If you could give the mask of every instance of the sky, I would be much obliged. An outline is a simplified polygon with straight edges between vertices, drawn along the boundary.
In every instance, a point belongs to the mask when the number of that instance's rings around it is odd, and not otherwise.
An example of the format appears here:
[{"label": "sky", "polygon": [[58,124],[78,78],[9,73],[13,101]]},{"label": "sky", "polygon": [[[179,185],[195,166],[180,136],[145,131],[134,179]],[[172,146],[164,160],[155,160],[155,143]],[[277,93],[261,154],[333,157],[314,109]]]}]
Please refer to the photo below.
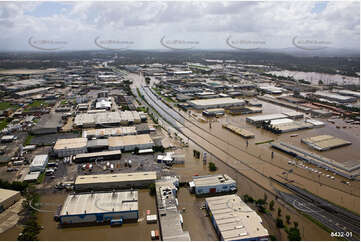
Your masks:
[{"label": "sky", "polygon": [[177,1],[87,2],[62,2],[58,1],[44,2],[0,2],[0,51],[41,50],[50,51],[54,50],[139,49],[175,50],[180,49],[254,49],[265,48],[269,49],[290,48],[298,48],[306,51],[325,48],[342,48],[359,50],[360,44],[360,5],[359,1],[329,2],[301,1],[278,2],[272,1],[241,1]]}]

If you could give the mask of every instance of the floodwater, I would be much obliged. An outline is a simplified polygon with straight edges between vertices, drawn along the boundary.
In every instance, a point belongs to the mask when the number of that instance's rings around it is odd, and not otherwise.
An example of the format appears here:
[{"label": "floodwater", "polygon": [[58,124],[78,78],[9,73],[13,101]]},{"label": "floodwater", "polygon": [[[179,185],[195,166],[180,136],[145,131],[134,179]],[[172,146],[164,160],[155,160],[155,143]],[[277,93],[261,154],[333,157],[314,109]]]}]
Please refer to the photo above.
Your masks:
[{"label": "floodwater", "polygon": [[[247,194],[256,199],[264,198],[264,195],[267,194],[267,201],[275,200],[275,210],[268,215],[259,214],[262,218],[263,224],[270,234],[275,235],[278,240],[288,240],[286,234],[275,227],[274,221],[277,216],[277,209],[282,208],[282,217],[285,222],[286,213],[291,216],[291,222],[296,221],[298,222],[302,238],[302,240],[335,240],[329,236],[330,234],[308,220],[297,212],[292,208],[280,201],[276,199],[274,195],[263,188],[246,177],[249,170],[237,171],[208,153],[207,158],[207,164],[204,164],[202,160],[193,158],[193,150],[201,151],[201,154],[206,151],[192,142],[191,141],[189,147],[185,150],[186,160],[184,165],[179,165],[173,166],[172,170],[181,177],[181,180],[191,180],[191,177],[195,175],[222,174],[227,174],[236,180],[238,189],[237,194],[242,197]],[[205,234],[215,233],[212,224],[209,222],[209,226],[201,227],[192,227],[188,229],[187,224],[187,217],[183,214],[184,221],[187,228],[191,235],[192,240],[206,240]],[[181,188],[178,198],[180,202],[180,207],[183,207],[182,202],[188,201],[187,204],[190,202],[195,203],[200,206],[200,201],[204,201],[204,198],[197,198],[189,193],[185,188],[184,192]],[[196,225],[200,222],[207,224],[210,219],[208,217],[199,217],[196,210],[195,212],[195,216],[190,216],[194,219],[190,222]],[[214,162],[218,169],[214,172],[210,172],[207,165],[210,162]],[[206,213],[193,205],[193,209],[202,211],[202,215]],[[267,180],[268,185],[272,187],[275,186]],[[193,218],[197,216],[197,220]],[[251,206],[254,210],[256,208]]]},{"label": "floodwater", "polygon": [[358,77],[353,77],[336,74],[330,74],[314,72],[308,72],[294,71],[285,70],[281,71],[272,71],[267,73],[272,74],[278,76],[285,76],[283,77],[293,76],[296,80],[300,80],[302,79],[310,82],[313,84],[318,84],[319,80],[322,80],[324,84],[328,84],[335,83],[343,85],[341,84],[355,84],[359,85],[360,83],[360,78]]},{"label": "floodwater", "polygon": [[[284,179],[283,171],[291,169],[295,170],[288,178],[295,181],[295,185],[302,187],[332,202],[349,209],[359,214],[359,203],[360,186],[359,181],[351,181],[349,186],[341,182],[345,178],[326,172],[325,170],[314,167],[322,172],[336,177],[336,179],[332,180],[324,176],[320,176],[307,170],[293,167],[288,165],[288,161],[293,158],[281,152],[271,149],[269,144],[255,145],[256,142],[264,141],[272,139],[285,141],[294,144],[299,147],[303,148],[340,162],[347,161],[359,161],[360,146],[359,135],[360,131],[358,126],[353,126],[353,128],[339,129],[325,120],[326,126],[322,128],[317,128],[277,135],[247,123],[245,120],[246,115],[236,116],[228,116],[220,118],[213,122],[211,130],[208,123],[200,123],[194,120],[199,126],[215,135],[218,139],[208,134],[204,134],[205,138],[223,149],[223,153],[231,154],[226,156],[218,156],[233,163],[239,169],[247,169],[241,164],[236,164],[235,157],[267,176]],[[301,138],[319,135],[330,134],[343,139],[353,142],[352,145],[329,151],[318,152],[300,142]],[[223,128],[221,122],[230,122],[233,124],[246,129],[254,133],[257,137],[248,140],[249,145],[247,147],[245,139]],[[260,102],[264,104],[263,110],[263,114],[279,113],[289,110],[269,103]],[[254,176],[254,172],[249,171],[247,175],[251,177],[262,184],[263,182],[260,176]],[[267,162],[257,161],[252,153]],[[300,136],[290,138],[291,133],[296,133]],[[275,155],[273,159],[270,157],[273,150]],[[188,127],[194,127],[194,124],[189,124]],[[198,133],[199,128],[195,127]],[[205,142],[203,139],[199,142]],[[219,151],[216,148],[212,150]],[[201,115],[199,111],[197,114]],[[220,152],[215,153],[220,154]]]},{"label": "floodwater", "polygon": [[[156,214],[156,210],[155,197],[150,197],[148,189],[143,189],[138,191],[139,193],[139,219],[138,223],[126,223],[121,226],[113,227],[109,225],[99,225],[79,227],[61,228],[57,225],[59,224],[53,220],[54,212],[39,212],[38,217],[38,221],[41,226],[45,226],[39,235],[39,240],[44,240],[57,241],[62,240],[66,241],[83,240],[96,240],[101,241],[122,240],[150,240],[150,234],[151,230],[159,229],[157,224],[147,224],[145,218],[147,209],[151,210],[151,214]],[[40,208],[42,209],[51,211],[55,211],[57,205],[61,204],[65,201],[67,194],[64,192],[57,192],[55,193],[46,194],[41,196],[41,203],[45,204]]]},{"label": "floodwater", "polygon": [[0,241],[13,241],[17,240],[18,235],[22,232],[23,228],[21,227],[23,226],[17,225],[12,228],[2,233],[0,233]]}]

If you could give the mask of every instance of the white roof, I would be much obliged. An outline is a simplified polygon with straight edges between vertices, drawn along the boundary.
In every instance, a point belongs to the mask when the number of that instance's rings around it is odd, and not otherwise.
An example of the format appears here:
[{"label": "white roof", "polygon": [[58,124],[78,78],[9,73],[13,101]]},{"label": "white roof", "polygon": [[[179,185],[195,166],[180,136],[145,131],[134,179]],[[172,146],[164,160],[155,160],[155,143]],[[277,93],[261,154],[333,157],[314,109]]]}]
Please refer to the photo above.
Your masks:
[{"label": "white roof", "polygon": [[271,125],[275,125],[280,124],[290,123],[294,122],[292,119],[285,118],[281,119],[271,120]]},{"label": "white roof", "polygon": [[232,194],[234,195],[229,195],[207,198],[206,197],[206,202],[208,207],[221,234],[224,240],[245,240],[253,238],[268,237],[268,231],[262,225],[262,220],[260,216],[254,211],[245,203],[241,200],[239,196]]},{"label": "white roof", "polygon": [[255,116],[247,117],[247,119],[257,122],[258,121],[263,121],[272,120],[276,119],[287,118],[287,116],[283,114],[269,114],[267,115],[259,115]]},{"label": "white roof", "polygon": [[214,98],[210,99],[200,99],[189,101],[191,104],[199,106],[206,105],[204,106],[210,105],[214,105],[231,104],[244,104],[244,101],[239,99],[225,98]]},{"label": "white roof", "polygon": [[13,197],[15,195],[20,193],[21,192],[17,191],[5,189],[0,188],[0,204],[4,201],[8,199],[9,198]]},{"label": "white roof", "polygon": [[105,213],[109,212],[134,211],[138,210],[138,191],[127,191],[125,192],[114,192],[93,193],[79,194],[69,195],[64,203],[64,204],[60,213],[60,216],[72,215],[76,215],[88,213]]},{"label": "white roof", "polygon": [[228,175],[224,174],[225,175],[213,175],[201,176],[197,176],[193,177],[193,181],[196,187],[203,186],[215,186],[221,184],[236,184],[235,180],[234,180],[230,177]]},{"label": "white roof", "polygon": [[42,154],[44,155],[36,155],[33,159],[32,164],[31,162],[30,166],[43,166],[44,164],[48,162],[48,155],[46,154]]},{"label": "white roof", "polygon": [[83,148],[87,146],[87,138],[70,138],[68,139],[58,139],[55,145],[54,146],[54,150],[71,149]]},{"label": "white roof", "polygon": [[26,174],[25,178],[24,176],[24,181],[26,181],[37,180],[41,173],[42,172],[38,171],[36,172],[32,172],[28,174]]},{"label": "white roof", "polygon": [[134,173],[121,173],[113,174],[115,173],[110,174],[88,175],[86,175],[78,176],[75,181],[75,184],[81,184],[98,183],[102,183],[121,182],[134,181],[151,180],[155,180],[157,179],[156,172],[136,172]]}]

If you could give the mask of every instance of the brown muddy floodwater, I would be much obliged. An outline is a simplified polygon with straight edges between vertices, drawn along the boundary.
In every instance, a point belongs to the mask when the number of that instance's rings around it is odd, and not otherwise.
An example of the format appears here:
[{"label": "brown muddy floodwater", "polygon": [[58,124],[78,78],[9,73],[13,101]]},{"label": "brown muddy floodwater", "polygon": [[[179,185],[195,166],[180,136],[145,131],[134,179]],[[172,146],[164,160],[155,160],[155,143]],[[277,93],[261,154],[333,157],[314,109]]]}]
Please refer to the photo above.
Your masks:
[{"label": "brown muddy floodwater", "polygon": [[[266,163],[262,162],[252,163],[240,156],[239,159],[249,163],[253,167],[264,174],[283,180],[282,169],[287,170],[292,169],[295,171],[288,176],[296,185],[306,189],[332,202],[349,209],[359,214],[360,208],[360,184],[358,180],[350,181],[350,186],[341,182],[347,179],[311,165],[309,166],[319,170],[326,175],[327,174],[335,177],[337,179],[333,180],[324,176],[320,176],[307,170],[288,165],[288,161],[293,159],[292,157],[270,148],[270,144],[255,145],[256,142],[271,140],[281,140],[295,145],[299,147],[340,162],[349,161],[354,161],[359,162],[360,158],[360,139],[359,141],[360,130],[359,126],[346,124],[342,119],[336,122],[344,124],[350,128],[336,129],[337,124],[332,124],[323,119],[319,119],[326,124],[324,127],[298,131],[277,135],[263,129],[259,128],[246,122],[246,117],[252,115],[242,115],[236,116],[226,115],[225,117],[219,118],[212,122],[211,130],[208,123],[200,123],[193,118],[191,119],[204,129],[212,133],[215,136],[207,135],[207,139],[214,143],[218,143],[227,153],[234,153],[238,149],[250,154],[258,156],[267,161],[267,169],[265,169]],[[301,142],[301,138],[321,135],[323,134],[330,134],[335,136],[352,142],[352,145],[321,152],[314,150]],[[248,140],[249,144],[247,148],[245,139],[229,131],[222,128],[222,123],[228,122],[240,127],[247,129],[255,134],[255,138]],[[280,113],[291,110],[286,108],[260,101],[263,105],[263,114]],[[227,142],[232,145],[226,145],[215,138],[216,137]],[[201,112],[197,111],[192,112],[201,117]],[[290,137],[291,134],[300,134],[296,137]],[[275,158],[271,159],[272,150]],[[238,155],[243,152],[237,152]],[[229,157],[230,161],[233,159]]]},{"label": "brown muddy floodwater", "polygon": [[[128,240],[150,240],[150,234],[151,230],[159,229],[157,224],[147,224],[145,218],[146,214],[146,210],[150,209],[152,214],[156,214],[156,209],[155,198],[150,196],[148,190],[144,189],[139,191],[139,219],[138,223],[129,223],[116,227],[110,227],[110,225],[99,225],[79,227],[63,228],[59,227],[57,222],[53,221],[54,212],[39,212],[38,219],[39,224],[44,227],[39,236],[39,240],[44,240],[57,241],[62,240],[66,241],[73,240],[89,240],[93,241],[95,240],[102,241],[121,240],[121,241]],[[41,195],[41,203],[45,204],[40,209],[55,211],[57,205],[61,204],[65,201],[67,194],[62,192]]]},{"label": "brown muddy floodwater", "polygon": [[360,82],[360,78],[358,77],[353,77],[336,74],[331,74],[312,72],[308,72],[292,71],[284,70],[282,71],[277,71],[267,72],[269,73],[278,76],[285,76],[283,77],[293,76],[296,80],[300,80],[302,79],[310,82],[317,85],[319,81],[320,80],[321,80],[326,84],[332,83],[343,84],[359,84]]},{"label": "brown muddy floodwater", "polygon": [[[263,224],[270,234],[275,235],[278,240],[288,240],[287,235],[283,230],[279,230],[275,225],[275,220],[277,217],[277,209],[282,208],[282,217],[285,222],[286,213],[291,216],[291,222],[296,221],[298,222],[302,238],[302,240],[334,240],[329,233],[322,229],[300,214],[294,209],[280,201],[275,199],[275,196],[257,184],[251,181],[246,177],[247,173],[247,169],[243,171],[244,175],[232,168],[226,165],[221,161],[209,154],[208,155],[207,162],[214,162],[218,169],[214,172],[209,172],[207,165],[204,165],[202,160],[193,158],[193,149],[202,152],[200,153],[206,152],[201,148],[190,141],[190,146],[185,151],[186,157],[186,161],[184,165],[178,165],[173,167],[172,170],[176,172],[176,174],[181,176],[181,180],[190,180],[192,176],[197,175],[220,174],[227,174],[236,180],[238,189],[237,193],[241,198],[246,194],[251,196],[255,199],[264,198],[265,193],[267,196],[267,201],[275,200],[275,207],[274,211],[267,215],[263,214],[259,214],[262,218]],[[204,198],[195,198],[194,195],[189,195],[181,189],[178,198],[181,204],[182,199],[190,197],[189,201],[193,200],[199,205],[199,201],[204,201]],[[211,232],[215,233],[211,223],[209,222],[209,227],[205,227],[205,231],[201,231],[201,229],[195,229],[199,234],[203,233],[204,235],[200,239],[205,240],[204,236]],[[199,223],[199,219],[203,225],[203,223],[207,224],[208,222],[194,214],[193,223]],[[192,230],[189,230],[192,240],[198,239],[197,237],[193,238],[192,235]],[[208,221],[209,221],[209,217],[205,217]],[[185,215],[183,215],[185,221],[186,221]],[[184,222],[186,227],[188,223]],[[254,210],[256,208],[251,205]],[[193,209],[200,209],[196,207]],[[201,210],[203,214],[205,212]]]}]

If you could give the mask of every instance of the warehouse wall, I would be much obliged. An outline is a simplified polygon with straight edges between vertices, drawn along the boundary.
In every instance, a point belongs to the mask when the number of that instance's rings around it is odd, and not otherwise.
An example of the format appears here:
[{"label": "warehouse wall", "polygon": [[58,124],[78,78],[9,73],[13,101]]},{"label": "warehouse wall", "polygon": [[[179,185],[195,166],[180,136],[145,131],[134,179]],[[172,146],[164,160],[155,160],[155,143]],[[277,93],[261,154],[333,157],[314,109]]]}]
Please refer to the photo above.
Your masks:
[{"label": "warehouse wall", "polygon": [[0,212],[8,208],[17,202],[21,197],[21,196],[20,192],[19,192],[15,194],[2,202],[1,201],[0,208]]},{"label": "warehouse wall", "polygon": [[104,213],[90,214],[70,215],[66,215],[60,216],[60,223],[63,224],[79,224],[84,223],[103,222],[110,222],[111,219],[119,219],[121,218],[126,221],[133,220],[137,220],[138,218],[138,210],[134,210],[136,211],[128,211]]}]

